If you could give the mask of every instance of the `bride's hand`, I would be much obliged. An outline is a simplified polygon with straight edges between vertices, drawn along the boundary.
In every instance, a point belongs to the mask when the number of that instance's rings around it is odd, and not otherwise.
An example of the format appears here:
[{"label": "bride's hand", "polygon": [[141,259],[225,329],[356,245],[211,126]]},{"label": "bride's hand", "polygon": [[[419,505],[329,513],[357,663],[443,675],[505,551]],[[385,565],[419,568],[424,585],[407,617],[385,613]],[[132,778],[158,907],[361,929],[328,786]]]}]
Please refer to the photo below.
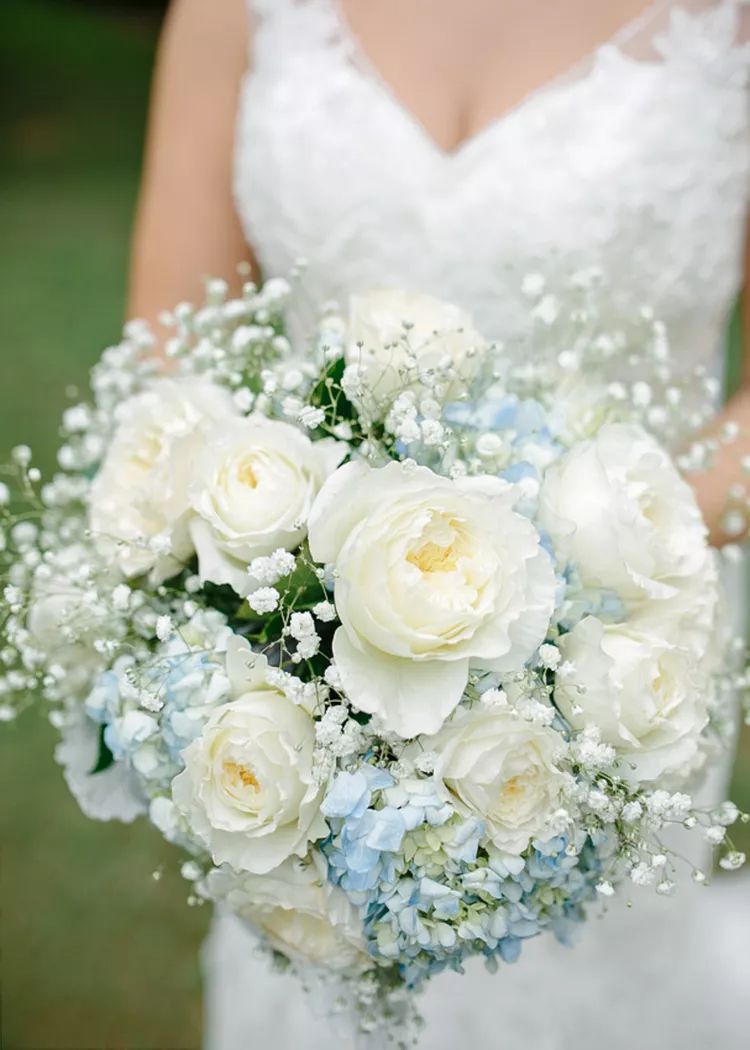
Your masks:
[{"label": "bride's hand", "polygon": [[[717,547],[742,541],[746,538],[750,521],[747,502],[750,497],[750,384],[746,384],[728,403],[709,433],[718,438],[718,448],[708,470],[689,474],[688,479],[693,487],[709,528],[711,542]],[[731,433],[736,427],[738,435],[728,442],[720,437],[728,429]]]}]

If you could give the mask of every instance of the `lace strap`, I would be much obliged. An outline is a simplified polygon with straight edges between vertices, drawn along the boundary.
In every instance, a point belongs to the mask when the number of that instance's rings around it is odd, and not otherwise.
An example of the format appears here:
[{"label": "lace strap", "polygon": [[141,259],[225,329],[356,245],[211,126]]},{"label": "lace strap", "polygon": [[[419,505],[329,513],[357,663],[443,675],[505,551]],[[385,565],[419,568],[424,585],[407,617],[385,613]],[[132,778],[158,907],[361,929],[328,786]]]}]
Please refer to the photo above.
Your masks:
[{"label": "lace strap", "polygon": [[268,17],[271,13],[275,5],[274,0],[245,0],[250,15],[259,20]]},{"label": "lace strap", "polygon": [[750,40],[750,0],[656,0],[645,8],[641,16],[630,23],[610,42],[620,51],[635,59],[649,60],[671,58],[681,50],[693,60],[700,58],[706,59],[721,53],[727,55]]}]

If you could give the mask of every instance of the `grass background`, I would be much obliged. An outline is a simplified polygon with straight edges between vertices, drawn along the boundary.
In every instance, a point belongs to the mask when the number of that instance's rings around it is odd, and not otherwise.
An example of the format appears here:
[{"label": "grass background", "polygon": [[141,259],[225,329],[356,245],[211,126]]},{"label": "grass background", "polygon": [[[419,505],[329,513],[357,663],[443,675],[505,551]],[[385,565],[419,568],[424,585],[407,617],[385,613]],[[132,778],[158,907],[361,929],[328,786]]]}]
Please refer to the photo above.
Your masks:
[{"label": "grass background", "polygon": [[[142,6],[77,4],[47,0],[3,0],[0,16],[0,238],[0,460],[19,440],[31,443],[40,466],[51,467],[58,422],[70,384],[84,384],[87,371],[105,345],[117,338],[122,317],[129,230],[137,184],[144,116],[159,17]],[[0,774],[2,865],[0,872],[0,1046],[6,1050],[187,1050],[200,1044],[199,948],[209,915],[185,905],[186,887],[177,873],[178,858],[150,827],[91,823],[80,814],[52,758],[55,737],[41,707],[29,710],[17,723],[0,729]],[[750,742],[745,740],[735,788],[736,800],[750,808]]]}]

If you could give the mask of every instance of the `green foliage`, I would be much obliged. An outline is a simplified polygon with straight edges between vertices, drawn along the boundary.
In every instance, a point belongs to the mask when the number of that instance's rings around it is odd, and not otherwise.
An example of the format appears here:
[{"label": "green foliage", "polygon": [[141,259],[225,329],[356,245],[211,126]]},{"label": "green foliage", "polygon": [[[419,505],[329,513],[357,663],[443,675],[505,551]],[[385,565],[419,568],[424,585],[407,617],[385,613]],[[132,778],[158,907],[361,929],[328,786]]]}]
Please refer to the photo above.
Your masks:
[{"label": "green foliage", "polygon": [[96,762],[90,772],[93,774],[101,772],[109,768],[114,763],[114,757],[105,740],[105,726],[102,725],[99,730],[98,747],[98,752]]}]

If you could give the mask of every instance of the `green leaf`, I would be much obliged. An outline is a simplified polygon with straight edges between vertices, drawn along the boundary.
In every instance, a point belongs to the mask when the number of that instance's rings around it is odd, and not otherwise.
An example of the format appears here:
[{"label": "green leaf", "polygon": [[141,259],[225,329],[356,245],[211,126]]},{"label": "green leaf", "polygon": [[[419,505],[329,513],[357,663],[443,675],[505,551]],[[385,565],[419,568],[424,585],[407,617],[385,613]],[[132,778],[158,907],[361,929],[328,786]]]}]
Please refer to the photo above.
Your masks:
[{"label": "green leaf", "polygon": [[343,421],[354,421],[358,418],[355,408],[344,394],[341,388],[341,381],[345,367],[345,362],[342,356],[330,362],[323,371],[318,381],[310,392],[309,401],[311,405],[321,408],[324,412],[327,426],[331,427]]},{"label": "green leaf", "polygon": [[97,759],[95,765],[90,771],[90,775],[106,770],[113,764],[115,760],[113,755],[106,743],[104,738],[105,726],[101,725],[99,730],[98,753]]}]

